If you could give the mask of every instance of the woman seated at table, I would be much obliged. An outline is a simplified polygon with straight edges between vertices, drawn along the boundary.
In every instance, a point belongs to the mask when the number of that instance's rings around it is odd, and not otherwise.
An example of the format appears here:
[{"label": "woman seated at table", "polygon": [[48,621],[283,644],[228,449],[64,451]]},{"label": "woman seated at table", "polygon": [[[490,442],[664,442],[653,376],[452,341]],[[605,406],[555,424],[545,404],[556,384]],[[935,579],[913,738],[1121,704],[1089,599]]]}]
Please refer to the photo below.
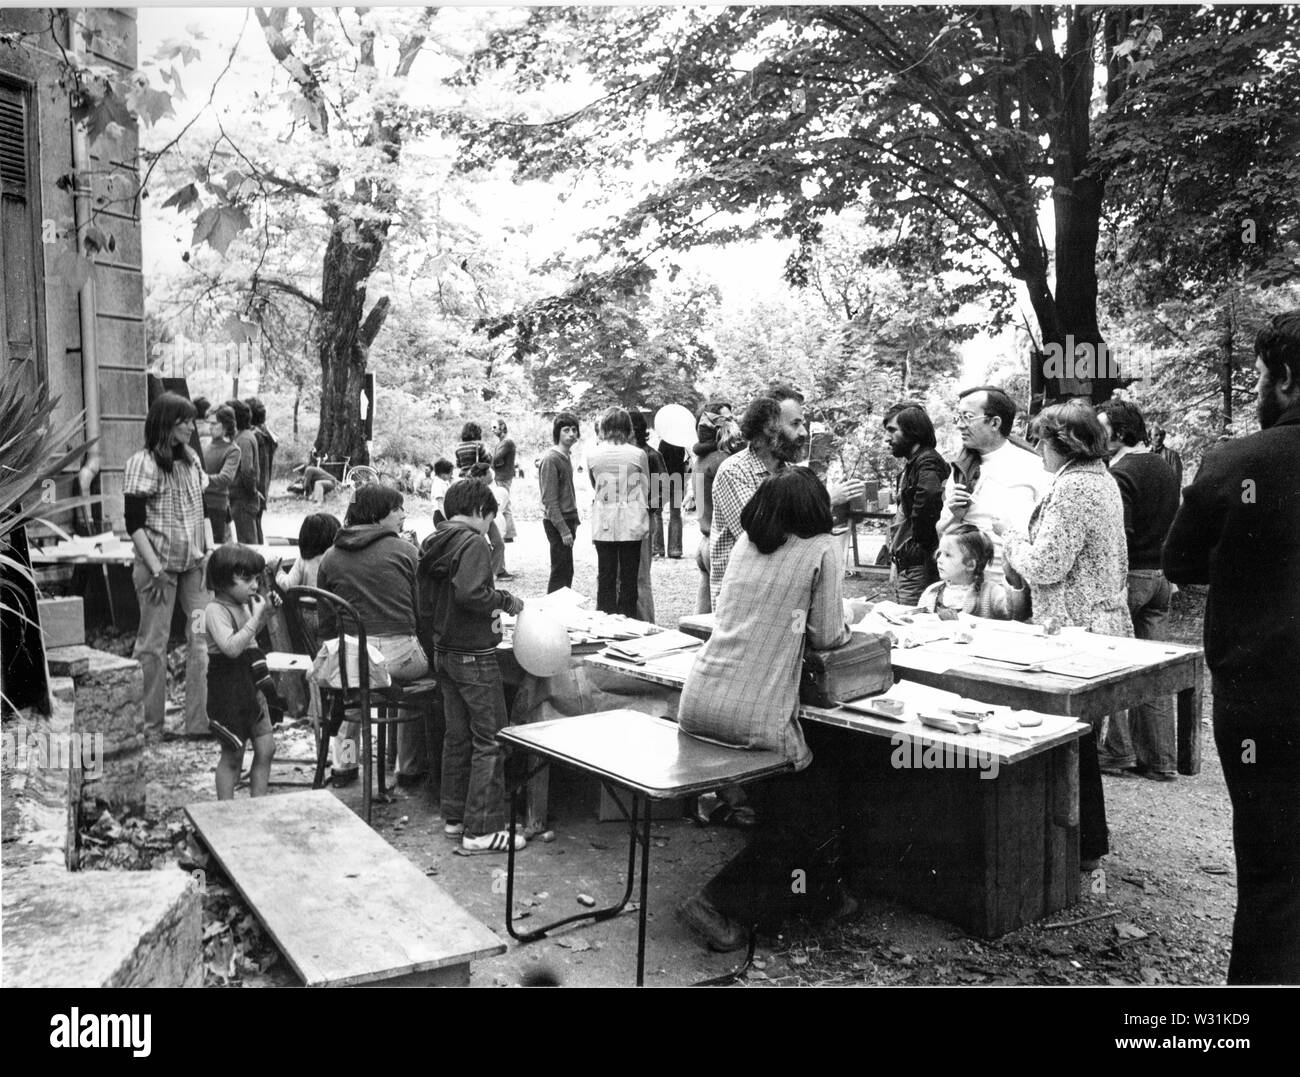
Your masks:
[{"label": "woman seated at table", "polygon": [[[765,480],[741,514],[743,533],[732,554],[718,600],[715,631],[701,649],[682,691],[678,723],[686,733],[730,746],[781,752],[796,770],[747,788],[761,821],[749,845],[696,894],[677,908],[678,917],[716,951],[744,947],[752,927],[775,928],[792,913],[827,914],[842,897],[839,879],[826,854],[836,817],[837,768],[824,731],[810,728],[806,735],[797,718],[800,674],[805,646],[821,650],[843,646],[851,639],[842,601],[842,550],[833,536],[829,495],[811,470],[795,466]],[[791,871],[802,870],[807,889],[792,894]]]},{"label": "woman seated at table", "polygon": [[[1127,556],[1122,501],[1118,487],[1105,465],[1107,439],[1091,405],[1074,401],[1045,408],[1033,422],[1044,467],[1054,478],[1051,487],[1030,516],[1027,532],[1006,531],[1004,553],[1007,579],[1014,587],[1026,582],[1031,593],[1032,616],[1034,623],[1081,627],[1095,633],[1131,637],[1133,630],[1126,600]],[[1080,858],[1084,870],[1091,870],[1108,851],[1108,836],[1095,730],[1080,740]]]}]

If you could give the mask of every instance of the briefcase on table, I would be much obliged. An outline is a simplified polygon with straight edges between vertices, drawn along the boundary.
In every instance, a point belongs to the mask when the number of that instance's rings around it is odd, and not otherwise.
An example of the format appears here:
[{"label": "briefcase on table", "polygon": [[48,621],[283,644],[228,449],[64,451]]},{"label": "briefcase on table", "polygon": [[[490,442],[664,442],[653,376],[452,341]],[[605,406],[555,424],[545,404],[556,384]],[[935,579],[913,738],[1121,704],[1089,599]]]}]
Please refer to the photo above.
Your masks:
[{"label": "briefcase on table", "polygon": [[854,632],[849,643],[840,648],[822,651],[807,650],[804,655],[800,688],[800,703],[821,707],[833,707],[842,702],[886,691],[894,684],[890,654],[891,642],[885,634]]}]

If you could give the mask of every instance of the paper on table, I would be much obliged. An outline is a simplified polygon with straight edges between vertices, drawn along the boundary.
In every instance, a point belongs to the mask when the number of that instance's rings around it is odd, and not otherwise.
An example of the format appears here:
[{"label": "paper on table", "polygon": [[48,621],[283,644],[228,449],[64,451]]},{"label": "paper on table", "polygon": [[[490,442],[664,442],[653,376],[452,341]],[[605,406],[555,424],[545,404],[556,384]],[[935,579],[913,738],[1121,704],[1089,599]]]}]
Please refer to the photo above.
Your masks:
[{"label": "paper on table", "polygon": [[588,598],[568,587],[564,587],[536,599],[528,598],[528,607],[554,612],[581,608],[588,602]]},{"label": "paper on table", "polygon": [[662,656],[645,662],[642,668],[648,671],[680,679],[684,681],[693,666],[697,656],[698,650],[686,650]]},{"label": "paper on table", "polygon": [[899,668],[939,674],[945,673],[957,666],[965,664],[962,658],[927,646],[896,649],[891,652],[891,662]]}]

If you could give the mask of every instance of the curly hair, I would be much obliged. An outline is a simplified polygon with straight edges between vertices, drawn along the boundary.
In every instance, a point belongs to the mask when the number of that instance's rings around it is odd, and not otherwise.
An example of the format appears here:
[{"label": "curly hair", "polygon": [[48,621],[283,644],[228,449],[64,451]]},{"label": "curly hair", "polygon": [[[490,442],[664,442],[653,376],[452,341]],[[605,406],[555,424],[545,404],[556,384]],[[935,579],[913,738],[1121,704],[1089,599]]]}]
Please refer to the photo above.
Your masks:
[{"label": "curly hair", "polygon": [[1107,454],[1107,439],[1092,406],[1082,400],[1072,400],[1068,402],[1047,407],[1036,416],[1032,425],[1032,434],[1041,440],[1047,440],[1059,454],[1071,461],[1086,461],[1106,458]]}]

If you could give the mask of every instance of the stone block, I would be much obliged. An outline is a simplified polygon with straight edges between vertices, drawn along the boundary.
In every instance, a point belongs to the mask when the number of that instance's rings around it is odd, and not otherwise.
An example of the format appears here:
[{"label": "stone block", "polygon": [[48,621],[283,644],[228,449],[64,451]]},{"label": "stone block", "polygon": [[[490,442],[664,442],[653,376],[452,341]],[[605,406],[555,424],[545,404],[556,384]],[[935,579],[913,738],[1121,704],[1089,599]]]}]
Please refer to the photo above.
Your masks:
[{"label": "stone block", "polygon": [[79,597],[60,597],[38,600],[38,616],[46,648],[51,649],[85,644],[84,600]]},{"label": "stone block", "polygon": [[4,950],[0,958],[0,985],[7,987],[202,987],[202,896],[186,874],[176,869],[135,872],[92,871],[72,873],[44,866],[5,872],[3,883]]},{"label": "stone block", "polygon": [[118,818],[145,814],[146,802],[147,773],[143,751],[139,749],[103,759],[101,773],[93,778],[87,770],[81,785],[81,817],[83,825],[92,824],[105,809]]},{"label": "stone block", "polygon": [[143,679],[141,667],[137,661],[85,648],[86,668],[74,677],[76,688],[76,730],[84,737],[102,737],[102,751],[105,759],[140,750],[144,744]]}]

